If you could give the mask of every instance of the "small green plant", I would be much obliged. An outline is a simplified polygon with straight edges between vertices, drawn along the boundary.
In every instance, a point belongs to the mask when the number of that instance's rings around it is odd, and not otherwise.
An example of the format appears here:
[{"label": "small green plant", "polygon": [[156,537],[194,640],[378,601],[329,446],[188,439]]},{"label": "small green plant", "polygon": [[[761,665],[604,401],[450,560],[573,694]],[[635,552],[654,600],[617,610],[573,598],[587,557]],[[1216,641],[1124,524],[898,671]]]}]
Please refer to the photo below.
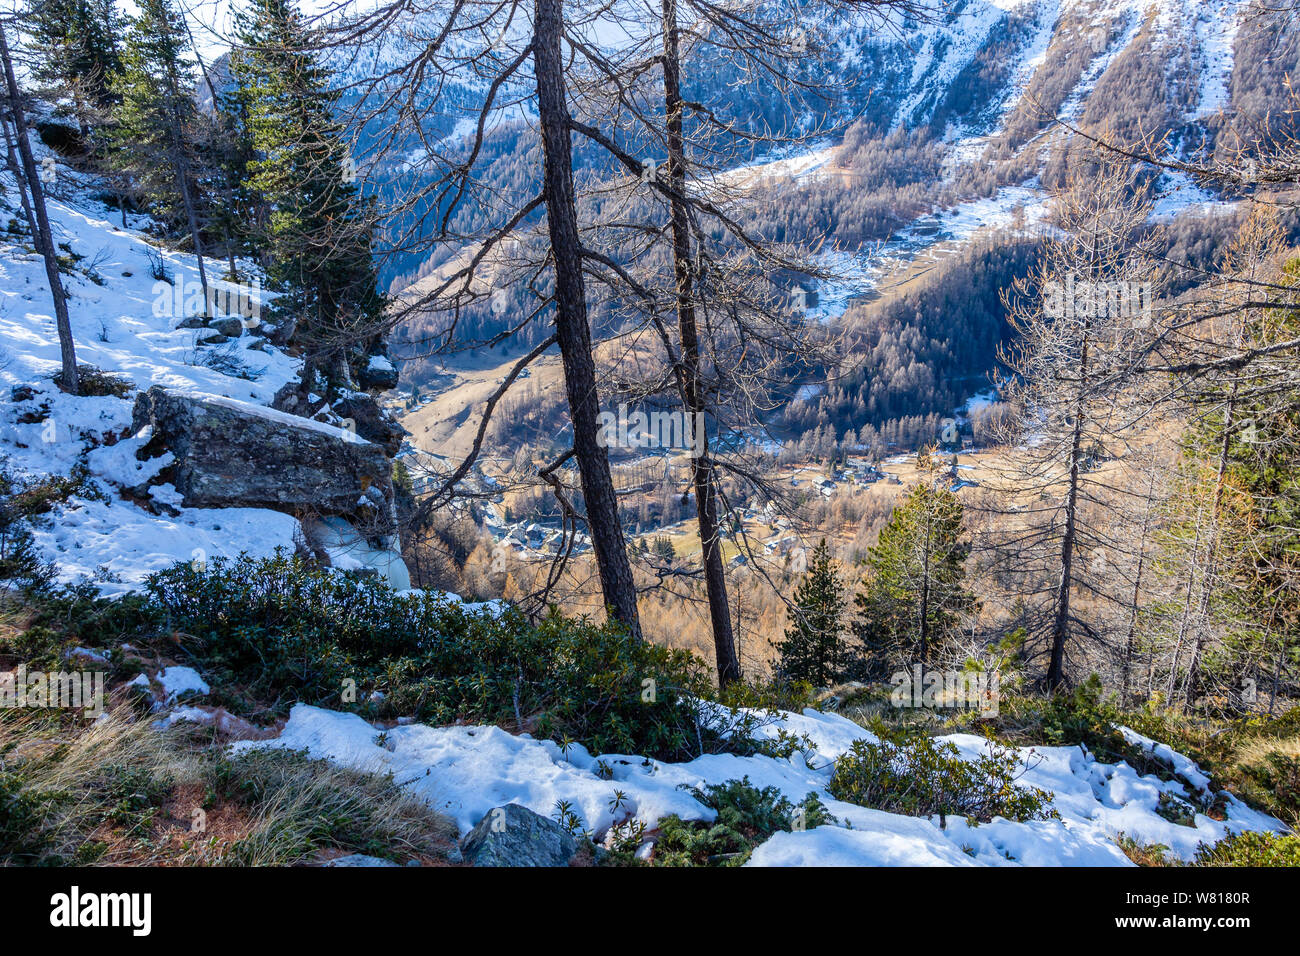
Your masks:
[{"label": "small green plant", "polygon": [[696,799],[715,810],[717,815],[714,822],[684,821],[675,815],[666,818],[660,823],[661,835],[655,847],[653,864],[657,866],[739,866],[747,860],[755,847],[777,832],[838,823],[814,794],[809,794],[800,804],[793,804],[774,787],[756,788],[745,778],[690,791]]}]

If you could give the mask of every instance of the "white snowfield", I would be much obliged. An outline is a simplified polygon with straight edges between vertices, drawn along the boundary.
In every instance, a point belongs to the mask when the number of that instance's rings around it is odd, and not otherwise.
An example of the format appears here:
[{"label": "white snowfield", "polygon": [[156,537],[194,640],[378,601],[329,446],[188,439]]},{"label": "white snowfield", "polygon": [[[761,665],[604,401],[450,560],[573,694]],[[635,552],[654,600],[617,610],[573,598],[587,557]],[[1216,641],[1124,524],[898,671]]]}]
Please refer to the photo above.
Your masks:
[{"label": "white snowfield", "polygon": [[[263,509],[184,509],[170,485],[153,488],[152,497],[179,509],[179,516],[155,515],[121,497],[120,490],[141,484],[167,464],[166,458],[140,463],[134,455],[150,436],[130,436],[134,392],[125,397],[72,397],[60,391],[52,379],[61,367],[52,304],[42,259],[0,229],[0,463],[23,477],[66,476],[82,461],[106,500],[78,498],[56,508],[34,532],[42,558],[55,562],[62,582],[95,581],[105,595],[119,594],[139,586],[146,576],[181,561],[270,554],[279,546],[292,549],[298,522],[291,516]],[[205,394],[278,416],[266,406],[279,388],[294,377],[300,362],[280,352],[248,350],[253,338],[247,334],[226,347],[259,374],[251,381],[197,364],[208,349],[196,349],[196,331],[176,327],[188,315],[176,314],[174,289],[153,279],[149,255],[159,253],[139,229],[148,223],[143,216],[128,220],[133,228],[121,229],[119,214],[90,198],[94,186],[61,164],[47,205],[55,240],[83,258],[64,279],[79,364],[93,365],[143,390],[153,385]],[[199,284],[195,257],[163,250],[162,257],[186,301]],[[213,278],[225,272],[225,263],[208,260],[209,279],[213,288],[235,293],[237,286]],[[44,421],[22,424],[17,417],[44,404],[50,410]],[[33,401],[10,402],[12,386],[29,386],[37,393]],[[0,174],[6,197],[18,195],[8,172]],[[21,209],[5,208],[3,222],[22,217]],[[253,290],[251,300],[264,305],[271,294]],[[47,153],[33,136],[38,162]],[[250,283],[257,275],[245,262]],[[295,417],[296,425],[315,426]]]},{"label": "white snowfield", "polygon": [[[1200,844],[1217,842],[1233,831],[1285,829],[1280,822],[1228,796],[1226,823],[1198,814],[1192,827],[1176,824],[1155,813],[1162,792],[1185,799],[1190,793],[1183,783],[1139,775],[1127,764],[1101,764],[1079,747],[1040,747],[1018,751],[1026,769],[1018,783],[1048,790],[1061,819],[1018,823],[1002,819],[979,825],[951,816],[943,829],[936,820],[902,816],[835,800],[826,793],[835,760],[857,740],[876,738],[846,717],[807,709],[801,714],[783,712],[758,732],[774,738],[780,728],[810,738],[814,749],[783,759],[710,754],[684,763],[668,763],[634,755],[593,755],[578,744],[564,750],[552,741],[512,735],[495,726],[398,726],[380,731],[359,716],[298,704],[277,740],[235,742],[233,750],[269,747],[302,750],[352,768],[389,774],[469,831],[492,808],[513,802],[552,818],[558,801],[566,801],[598,842],[613,825],[635,817],[652,829],[669,813],[688,820],[712,820],[715,814],[686,789],[746,778],[756,787],[776,787],[794,803],[815,792],[842,825],[779,833],[757,848],[748,864],[754,866],[1119,866],[1132,865],[1114,840],[1121,832],[1144,844],[1163,844],[1179,857],[1190,861]],[[1207,779],[1191,760],[1127,730],[1129,740],[1156,750],[1199,790]],[[944,737],[972,759],[989,745],[982,737],[960,734]],[[613,811],[616,790],[624,794],[619,811]]]}]

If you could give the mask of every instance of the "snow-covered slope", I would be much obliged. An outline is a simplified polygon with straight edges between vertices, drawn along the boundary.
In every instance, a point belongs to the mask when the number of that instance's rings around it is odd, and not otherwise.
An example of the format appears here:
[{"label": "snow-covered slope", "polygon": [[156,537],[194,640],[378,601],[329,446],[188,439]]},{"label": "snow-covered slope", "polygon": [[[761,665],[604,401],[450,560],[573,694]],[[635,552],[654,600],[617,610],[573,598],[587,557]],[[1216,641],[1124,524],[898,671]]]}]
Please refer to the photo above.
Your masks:
[{"label": "snow-covered slope", "polygon": [[[1103,764],[1079,747],[1040,747],[1019,751],[1025,770],[1018,783],[1050,792],[1060,819],[1018,823],[999,818],[977,826],[957,816],[941,828],[937,820],[889,813],[835,800],[826,792],[835,760],[857,740],[876,741],[871,734],[845,717],[809,709],[800,714],[784,712],[759,731],[774,738],[780,730],[812,741],[812,748],[782,760],[764,756],[707,755],[685,763],[668,763],[633,755],[591,755],[584,747],[512,735],[494,726],[397,726],[381,731],[355,715],[298,704],[277,740],[236,742],[236,750],[268,746],[308,751],[350,767],[392,774],[437,809],[450,815],[465,833],[493,808],[513,802],[552,817],[558,801],[566,801],[598,841],[615,825],[637,818],[651,830],[669,813],[688,820],[712,820],[716,813],[690,795],[689,789],[746,778],[757,788],[774,787],[795,804],[815,792],[842,825],[776,834],[754,852],[749,865],[1131,866],[1114,840],[1122,833],[1142,844],[1163,844],[1181,859],[1191,860],[1200,844],[1217,842],[1233,831],[1285,829],[1280,822],[1228,796],[1223,823],[1198,813],[1190,827],[1172,822],[1155,811],[1163,794],[1183,799],[1204,787],[1207,780],[1192,761],[1166,748],[1156,751],[1178,771],[1179,781],[1140,775],[1127,764]],[[967,760],[977,757],[990,745],[982,737],[960,734],[947,737]],[[1160,746],[1127,730],[1130,740],[1151,749]]]},{"label": "snow-covered slope", "polygon": [[[80,464],[87,468],[95,497],[76,496],[40,521],[34,533],[42,557],[55,563],[62,581],[97,580],[105,593],[118,593],[139,583],[147,574],[181,561],[204,560],[220,555],[267,554],[279,546],[292,547],[298,521],[287,515],[259,509],[184,509],[169,499],[167,484],[152,491],[173,506],[176,515],[155,514],[122,496],[123,490],[142,483],[166,463],[160,458],[146,466],[134,457],[149,436],[130,434],[134,393],[125,396],[75,397],[62,392],[53,380],[60,367],[52,303],[42,259],[33,252],[25,230],[0,232],[0,466],[22,477],[67,476]],[[92,199],[93,187],[60,164],[48,208],[56,244],[75,262],[64,278],[79,364],[94,366],[143,390],[153,385],[190,389],[264,405],[297,372],[297,361],[267,345],[264,352],[247,348],[256,339],[248,333],[223,348],[247,367],[251,380],[208,367],[213,349],[197,347],[197,330],[177,328],[188,314],[176,314],[175,287],[190,295],[199,282],[194,256],[161,251],[174,285],[154,280],[149,256],[160,254],[141,231],[149,223],[140,217],[121,229],[119,215]],[[18,195],[7,173],[2,175],[4,224],[24,217],[9,199]],[[14,387],[31,388],[31,398],[15,402]],[[209,275],[223,271],[219,263],[209,263]],[[236,287],[213,279],[214,286],[231,291]],[[260,306],[262,294],[250,289],[253,303]]]}]

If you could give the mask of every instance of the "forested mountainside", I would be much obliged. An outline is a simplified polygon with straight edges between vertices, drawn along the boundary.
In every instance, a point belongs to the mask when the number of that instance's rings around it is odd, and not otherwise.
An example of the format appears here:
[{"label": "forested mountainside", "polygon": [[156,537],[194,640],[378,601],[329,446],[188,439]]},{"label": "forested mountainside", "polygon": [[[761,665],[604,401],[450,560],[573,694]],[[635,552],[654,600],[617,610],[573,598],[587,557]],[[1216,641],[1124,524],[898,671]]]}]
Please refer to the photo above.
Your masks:
[{"label": "forested mountainside", "polygon": [[[807,66],[818,93],[768,105],[723,70],[710,69],[707,43],[692,51],[702,68],[688,70],[692,98],[708,102],[741,129],[793,135],[780,146],[788,158],[772,159],[762,142],[730,141],[730,162],[752,167],[742,179],[755,198],[738,214],[746,227],[773,241],[834,248],[820,261],[839,274],[832,280],[802,283],[834,304],[818,314],[860,328],[858,367],[836,383],[854,392],[851,402],[832,388],[823,400],[769,419],[773,437],[783,441],[818,426],[844,432],[906,426],[903,417],[946,415],[987,385],[1006,331],[997,296],[1030,261],[1016,249],[1033,226],[1046,191],[1062,183],[1067,156],[1057,118],[1087,129],[1166,142],[1178,156],[1226,156],[1243,141],[1230,116],[1272,116],[1279,129],[1292,129],[1284,76],[1300,56],[1300,42],[1279,17],[1239,30],[1244,4],[1028,2],[952,3],[931,23],[900,14],[885,21],[812,12],[806,41],[828,51]],[[1223,208],[1206,216],[1201,193],[1179,176],[1165,175],[1152,186],[1161,197],[1160,242],[1195,247],[1202,266],[1219,255],[1233,228]],[[869,302],[899,278],[881,274],[880,266],[953,238],[966,239],[977,229],[1017,228],[1022,236],[988,243],[973,270],[947,265],[908,284],[908,307]],[[504,108],[494,115],[482,146],[486,188],[524,201],[523,186],[540,157],[530,138],[519,133],[531,121]],[[488,342],[505,331],[528,302],[527,289],[505,288],[490,301],[468,303],[456,313],[457,333],[467,342]],[[433,368],[421,358],[445,328],[445,317],[415,314],[401,324],[394,341],[408,344],[407,382],[426,387]],[[460,254],[448,243],[395,277],[394,291],[425,274],[437,274]],[[575,162],[592,183],[611,172],[599,149],[578,141]],[[502,361],[534,348],[544,334],[535,326],[516,331],[498,346]],[[598,294],[592,305],[596,325],[610,334],[624,322],[615,304]],[[467,234],[482,226],[485,206],[458,209],[453,228]],[[457,134],[453,117],[473,99],[460,90],[442,131],[454,157]],[[598,194],[586,197],[582,215],[593,224],[610,212]],[[531,415],[553,433],[557,416],[540,409]],[[626,148],[638,157],[647,150],[632,138]],[[635,200],[619,214],[644,215]],[[954,294],[962,294],[969,308],[953,310]],[[409,296],[439,280],[427,279],[408,290]],[[420,175],[417,158],[402,176]],[[361,57],[348,70],[363,70]]]}]

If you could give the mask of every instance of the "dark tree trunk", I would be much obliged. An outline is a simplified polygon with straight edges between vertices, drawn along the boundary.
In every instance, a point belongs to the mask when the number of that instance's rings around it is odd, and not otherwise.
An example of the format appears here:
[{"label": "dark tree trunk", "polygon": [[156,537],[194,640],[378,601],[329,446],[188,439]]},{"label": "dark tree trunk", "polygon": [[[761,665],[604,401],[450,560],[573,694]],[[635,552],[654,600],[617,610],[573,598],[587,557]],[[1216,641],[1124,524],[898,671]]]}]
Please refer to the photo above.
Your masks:
[{"label": "dark tree trunk", "polygon": [[0,57],[3,61],[10,115],[24,172],[25,185],[30,194],[37,230],[33,238],[43,258],[54,304],[62,367],[61,388],[72,394],[79,393],[79,376],[66,299],[59,272],[57,255],[47,215],[43,190],[28,138],[22,103],[3,26],[0,26]]},{"label": "dark tree trunk", "polygon": [[[206,272],[203,248],[195,203],[190,184],[190,170],[179,111],[174,102],[172,108],[171,136],[174,154],[173,164],[179,183],[188,226],[191,234],[203,295],[203,309],[205,317],[212,318],[212,304]],[[182,95],[179,90],[173,90],[169,92],[174,98]]]},{"label": "dark tree trunk", "polygon": [[700,381],[700,354],[694,302],[689,228],[685,198],[684,108],[680,88],[680,66],[676,0],[663,0],[663,69],[668,150],[668,182],[672,192],[671,211],[677,312],[681,350],[679,382],[684,408],[697,431],[692,462],[693,481],[697,504],[697,524],[701,541],[719,684],[723,687],[741,677],[728,601],[718,523],[717,502],[703,416],[705,403]]},{"label": "dark tree trunk", "polygon": [[1065,651],[1069,627],[1074,553],[1076,541],[1080,462],[1082,450],[1082,434],[1085,396],[1087,391],[1089,356],[1088,334],[1085,329],[1080,358],[1080,383],[1078,387],[1071,444],[1070,465],[1065,513],[1065,522],[1060,555],[1060,576],[1056,597],[1051,639],[1051,654],[1046,683],[1049,690],[1056,691],[1066,686]]},{"label": "dark tree trunk", "polygon": [[640,638],[635,583],[626,551],[607,452],[598,442],[600,410],[582,267],[582,252],[576,216],[568,108],[562,58],[563,0],[535,0],[535,28],[533,51],[544,162],[544,190],[555,277],[555,326],[561,354],[573,433],[573,448],[580,472],[587,519],[605,602],[611,616]]}]

